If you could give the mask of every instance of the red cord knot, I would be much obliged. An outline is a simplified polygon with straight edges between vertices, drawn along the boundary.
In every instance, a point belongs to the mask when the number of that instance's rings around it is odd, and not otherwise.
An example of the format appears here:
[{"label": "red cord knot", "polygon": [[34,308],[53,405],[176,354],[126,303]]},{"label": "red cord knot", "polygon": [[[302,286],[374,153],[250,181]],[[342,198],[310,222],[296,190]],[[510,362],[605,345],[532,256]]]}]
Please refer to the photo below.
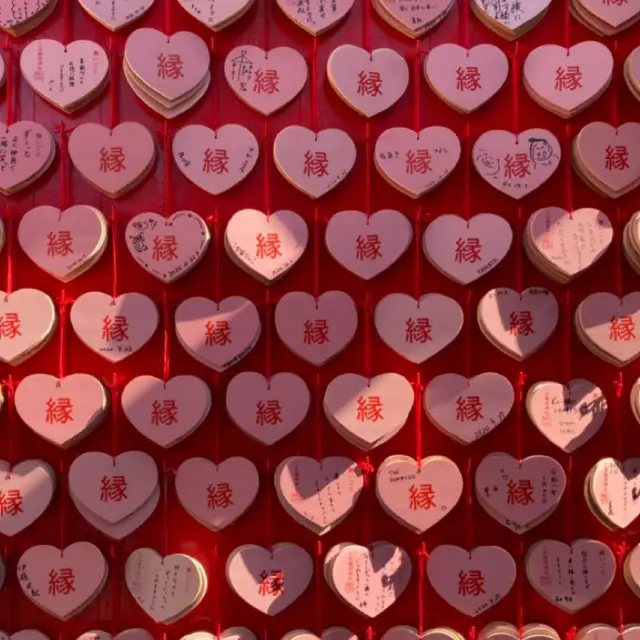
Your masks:
[{"label": "red cord knot", "polygon": [[618,564],[622,564],[623,559],[629,549],[629,548],[625,541],[621,543],[612,543],[612,549],[617,559]]},{"label": "red cord knot", "polygon": [[425,388],[425,387],[421,382],[418,373],[418,378],[413,382],[411,383],[414,389],[418,392],[423,392]]},{"label": "red cord knot", "polygon": [[366,640],[373,640],[375,633],[372,627],[370,626],[368,626],[366,632]]},{"label": "red cord knot", "polygon": [[422,560],[425,561],[429,556],[429,555],[424,544],[424,542],[421,547],[416,553],[417,557]]},{"label": "red cord knot", "polygon": [[121,374],[114,373],[111,378],[108,382],[106,382],[105,386],[113,391],[117,391],[124,385],[126,378]]},{"label": "red cord knot", "polygon": [[575,639],[577,632],[577,628],[573,625],[565,634],[565,640],[575,640]]},{"label": "red cord knot", "polygon": [[115,561],[117,557],[117,547],[114,543],[110,543],[109,548],[109,556],[112,561]]},{"label": "red cord knot", "polygon": [[518,375],[518,380],[517,378],[516,386],[518,393],[518,399],[522,401],[523,395],[523,390],[526,382],[527,376],[524,372],[520,371]]},{"label": "red cord knot", "polygon": [[211,55],[214,56],[215,54],[215,39],[213,35],[210,37],[209,48],[210,46]]},{"label": "red cord knot", "polygon": [[374,468],[371,464],[369,459],[368,457],[363,460],[362,460],[357,463],[359,467],[365,476],[365,477],[374,472]]},{"label": "red cord knot", "polygon": [[317,539],[315,547],[315,552],[317,557],[321,557],[323,554],[323,548],[322,541]]},{"label": "red cord knot", "polygon": [[54,132],[62,137],[66,134],[70,134],[75,128],[76,127],[67,127],[64,122],[60,122],[59,124],[54,127]]},{"label": "red cord knot", "polygon": [[468,631],[468,640],[475,640],[477,635],[475,626],[471,626]]},{"label": "red cord knot", "polygon": [[623,376],[622,372],[619,372],[617,380],[614,381],[614,385],[616,389],[616,396],[618,399],[622,397],[623,389],[624,385],[623,380]]},{"label": "red cord knot", "polygon": [[171,477],[175,476],[176,471],[174,468],[166,466],[166,463],[163,463],[163,475],[165,479],[171,478]]}]

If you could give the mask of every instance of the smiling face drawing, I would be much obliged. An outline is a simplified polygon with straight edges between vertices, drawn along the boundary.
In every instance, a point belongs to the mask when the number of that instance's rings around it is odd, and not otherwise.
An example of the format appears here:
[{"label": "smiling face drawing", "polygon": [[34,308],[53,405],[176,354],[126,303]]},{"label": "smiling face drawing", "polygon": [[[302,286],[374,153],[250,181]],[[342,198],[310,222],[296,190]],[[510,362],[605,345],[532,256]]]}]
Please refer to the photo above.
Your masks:
[{"label": "smiling face drawing", "polygon": [[553,149],[550,144],[546,140],[538,138],[529,138],[528,142],[530,143],[529,153],[531,160],[535,163],[548,161],[553,155]]},{"label": "smiling face drawing", "polygon": [[485,151],[483,151],[476,157],[476,161],[482,168],[485,174],[490,176],[498,174],[500,170],[500,160],[491,156]]}]

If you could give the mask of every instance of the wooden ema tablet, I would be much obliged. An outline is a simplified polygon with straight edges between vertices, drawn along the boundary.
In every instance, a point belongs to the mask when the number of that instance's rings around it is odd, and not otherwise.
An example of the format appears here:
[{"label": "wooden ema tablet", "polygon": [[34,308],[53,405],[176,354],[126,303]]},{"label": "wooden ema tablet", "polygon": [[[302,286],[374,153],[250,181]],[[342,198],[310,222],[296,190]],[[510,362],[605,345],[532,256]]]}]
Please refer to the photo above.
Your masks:
[{"label": "wooden ema tablet", "polygon": [[372,5],[380,17],[388,24],[402,33],[413,38],[419,38],[423,36],[445,19],[455,4],[452,0],[438,0],[434,3],[423,0],[412,4],[410,0],[372,0]]},{"label": "wooden ema tablet", "polygon": [[636,0],[631,0],[625,3],[606,5],[600,3],[595,0],[571,0],[570,7],[572,15],[580,22],[595,33],[603,37],[614,36],[635,24],[640,18],[640,2]]},{"label": "wooden ema tablet", "polygon": [[194,18],[215,32],[220,31],[238,20],[248,12],[254,4],[254,0],[224,0],[224,2],[220,2],[216,0],[177,0],[183,9],[189,13]]},{"label": "wooden ema tablet", "polygon": [[313,36],[318,36],[336,26],[350,12],[355,0],[336,0],[328,4],[320,0],[305,0],[301,3],[297,0],[276,0],[277,5],[290,20]]},{"label": "wooden ema tablet", "polygon": [[10,3],[3,8],[3,14],[0,20],[0,29],[15,37],[19,37],[24,35],[38,26],[52,14],[57,4],[57,0],[27,0],[27,2],[17,5]]},{"label": "wooden ema tablet", "polygon": [[516,40],[532,29],[542,20],[549,8],[551,0],[531,0],[524,5],[516,0],[471,0],[470,5],[471,9],[478,19],[488,28],[503,38],[508,41]]}]

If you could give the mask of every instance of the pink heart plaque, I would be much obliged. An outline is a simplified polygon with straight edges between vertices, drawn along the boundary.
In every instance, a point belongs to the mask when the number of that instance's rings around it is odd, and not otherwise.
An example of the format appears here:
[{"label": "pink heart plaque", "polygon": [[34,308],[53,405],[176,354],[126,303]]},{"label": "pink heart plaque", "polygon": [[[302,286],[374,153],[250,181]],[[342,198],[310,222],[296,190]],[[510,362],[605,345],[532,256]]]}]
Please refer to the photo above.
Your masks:
[{"label": "pink heart plaque", "polygon": [[[370,548],[347,543],[330,563],[328,570],[332,585],[337,594],[349,605],[368,618],[374,618],[386,610],[398,600],[407,587],[412,573],[411,559],[405,550],[391,543],[379,541],[372,544]],[[354,575],[363,577],[360,579],[353,580]]]},{"label": "pink heart plaque", "polygon": [[551,132],[543,129],[529,129],[518,134],[503,130],[494,130],[483,133],[476,141],[472,150],[473,163],[480,176],[496,189],[518,200],[539,187],[550,178],[559,166],[561,155],[560,143]]},{"label": "pink heart plaque", "polygon": [[43,292],[33,289],[21,289],[10,293],[0,292],[0,334],[2,338],[0,342],[0,361],[7,364],[18,363],[37,352],[45,343],[56,325],[56,312],[52,300]]},{"label": "pink heart plaque", "polygon": [[29,121],[18,121],[8,126],[0,121],[0,148],[11,148],[11,158],[5,158],[0,165],[10,169],[0,171],[0,193],[8,195],[18,191],[30,185],[48,169],[55,157],[55,143],[51,133],[38,123]]},{"label": "pink heart plaque", "polygon": [[[112,31],[116,31],[139,19],[152,7],[154,0],[136,0],[134,5],[121,4],[117,2],[113,3],[105,3],[100,0],[79,0],[80,4],[90,16]],[[118,637],[118,640],[125,640],[123,639]]]},{"label": "pink heart plaque", "polygon": [[353,168],[356,158],[356,147],[349,135],[340,129],[326,129],[316,133],[301,126],[294,125],[281,129],[274,141],[274,161],[280,174],[295,187],[310,197],[316,199],[333,189],[344,180]]},{"label": "pink heart plaque", "polygon": [[129,421],[142,435],[164,448],[171,447],[193,432],[208,415],[211,403],[210,392],[205,382],[194,376],[184,375],[171,378],[165,382],[152,376],[144,375],[133,378],[124,388],[121,396],[122,410]]},{"label": "pink heart plaque", "polygon": [[336,47],[331,53],[327,62],[327,79],[341,99],[358,112],[366,116],[371,117],[388,109],[396,103],[406,91],[409,81],[409,68],[404,58],[393,49],[383,48],[369,51],[353,45],[347,44]]},{"label": "pink heart plaque", "polygon": [[238,19],[248,11],[254,5],[254,0],[224,0],[224,2],[219,2],[216,0],[178,0],[179,5],[190,14],[190,15],[216,33]]},{"label": "pink heart plaque", "polygon": [[72,374],[63,378],[59,378],[46,374],[32,374],[24,378],[16,388],[14,398],[16,411],[25,424],[42,438],[62,448],[66,448],[72,445],[79,439],[89,434],[101,421],[107,406],[106,392],[99,380],[87,374]]},{"label": "pink heart plaque", "polygon": [[218,195],[227,191],[245,179],[256,165],[259,155],[259,145],[254,135],[245,127],[235,124],[226,124],[214,130],[202,125],[187,125],[176,132],[172,142],[172,152],[174,160],[180,170],[189,180],[208,193]]},{"label": "pink heart plaque", "polygon": [[241,296],[232,296],[222,300],[218,303],[203,297],[192,297],[182,302],[175,311],[176,334],[181,344],[194,358],[217,371],[223,371],[237,363],[251,351],[259,339],[261,331],[260,317],[254,303]]},{"label": "pink heart plaque", "polygon": [[601,350],[620,366],[624,366],[637,358],[640,354],[640,340],[636,331],[640,318],[640,292],[631,293],[621,298],[611,293],[599,292],[590,295],[581,302],[575,312],[575,322],[579,324],[582,336],[597,349]]},{"label": "pink heart plaque", "polygon": [[319,535],[326,533],[342,521],[354,508],[363,488],[364,478],[357,464],[348,458],[335,456],[323,458],[319,461],[312,458],[301,456],[293,456],[285,459],[276,469],[274,477],[278,497],[285,510],[296,514],[296,520]]},{"label": "pink heart plaque", "polygon": [[441,215],[429,224],[423,235],[422,246],[426,257],[436,268],[455,281],[465,285],[473,282],[493,269],[501,262],[508,252],[512,244],[513,234],[511,227],[505,219],[490,213],[480,213],[467,220],[457,215],[447,214]]},{"label": "pink heart plaque", "polygon": [[99,210],[85,205],[75,205],[62,211],[54,206],[42,205],[27,211],[21,219],[18,228],[18,242],[25,253],[41,269],[65,283],[83,273],[93,264],[106,246],[104,239],[106,231],[106,221]]},{"label": "pink heart plaque", "polygon": [[427,560],[426,572],[429,581],[438,595],[450,605],[465,615],[473,618],[480,615],[503,599],[512,588],[516,578],[516,565],[511,555],[502,548],[495,546],[480,546],[469,551],[453,545],[440,545],[431,551]]},{"label": "pink heart plaque", "polygon": [[4,506],[0,520],[0,531],[4,536],[11,537],[24,530],[42,515],[49,505],[52,499],[55,487],[55,472],[48,464],[39,460],[25,460],[16,464],[12,467],[8,462],[0,459],[0,493],[4,498]]},{"label": "pink heart plaque", "polygon": [[203,257],[209,242],[209,232],[205,221],[198,215],[190,211],[180,211],[168,217],[164,217],[154,213],[142,213],[133,217],[126,226],[125,240],[128,250],[139,265],[163,282],[170,283],[183,276],[195,266]]},{"label": "pink heart plaque", "polygon": [[235,376],[226,387],[226,410],[233,422],[243,431],[263,444],[269,446],[282,439],[300,425],[308,413],[311,401],[311,396],[305,381],[296,374],[285,372],[276,373],[267,380],[264,375],[254,372],[242,372]]},{"label": "pink heart plaque", "polygon": [[57,0],[28,0],[21,4],[10,4],[2,7],[0,15],[0,29],[9,33],[17,34],[18,32],[22,35],[40,24],[42,18],[45,18],[55,8]]},{"label": "pink heart plaque", "polygon": [[[616,559],[609,546],[597,540],[582,539],[574,541],[571,545],[555,540],[546,540],[535,542],[527,551],[525,568],[528,581],[540,595],[557,607],[571,614],[584,608],[602,596],[612,584],[616,571]],[[576,571],[575,567],[579,567],[580,578],[574,578]]]},{"label": "pink heart plaque", "polygon": [[566,478],[562,465],[551,457],[540,455],[529,456],[521,461],[506,453],[491,453],[483,458],[477,466],[475,476],[475,489],[479,502],[491,516],[516,533],[522,534],[547,519],[557,507],[560,502],[566,486]]},{"label": "pink heart plaque", "polygon": [[[198,88],[209,70],[210,54],[206,43],[194,33],[182,31],[167,35],[155,29],[147,28],[139,28],[132,32],[126,40],[124,55],[128,66],[132,73],[140,82],[167,102],[176,101]],[[172,61],[176,72],[164,72],[165,66],[159,67],[159,61]]]},{"label": "pink heart plaque", "polygon": [[[243,545],[232,551],[227,560],[226,575],[229,585],[237,595],[249,605],[267,615],[272,616],[280,613],[296,601],[306,589],[311,581],[314,569],[312,559],[304,549],[292,543],[279,543],[268,549],[252,544]],[[259,587],[265,575],[278,575],[287,588],[269,590],[265,595]]]},{"label": "pink heart plaque", "polygon": [[[77,542],[62,549],[47,545],[33,546],[23,553],[17,562],[19,583],[25,596],[44,611],[61,620],[66,620],[88,606],[101,590],[106,582],[108,568],[105,558],[96,546],[87,542]],[[50,588],[53,581],[54,587]]]},{"label": "pink heart plaque", "polygon": [[82,123],[75,127],[69,136],[68,149],[72,163],[85,180],[110,197],[116,198],[142,181],[153,165],[156,153],[154,141],[149,131],[141,124],[134,122],[124,122],[111,129],[96,123]]},{"label": "pink heart plaque", "polygon": [[325,242],[329,251],[334,258],[347,269],[364,280],[370,280],[389,268],[406,252],[413,238],[413,227],[407,218],[396,210],[384,209],[368,215],[359,211],[340,211],[331,217],[326,228]]},{"label": "pink heart plaque", "polygon": [[358,323],[358,315],[354,301],[346,293],[339,291],[328,291],[316,298],[310,294],[301,292],[290,292],[285,294],[276,305],[274,317],[276,331],[280,339],[289,349],[308,362],[316,366],[321,366],[341,353],[354,338]]},{"label": "pink heart plaque", "polygon": [[404,127],[396,127],[385,130],[378,138],[375,145],[374,156],[375,166],[384,178],[394,186],[412,198],[417,199],[438,186],[453,170],[460,159],[461,149],[460,141],[454,132],[444,127],[434,126],[423,129],[419,132]]},{"label": "pink heart plaque", "polygon": [[335,0],[331,3],[327,4],[322,4],[318,2],[311,2],[307,5],[300,5],[298,0],[276,0],[279,7],[292,21],[315,37],[330,29],[346,16],[354,4],[354,0]]},{"label": "pink heart plaque", "polygon": [[509,63],[506,55],[500,48],[489,44],[481,44],[468,49],[452,43],[447,43],[436,46],[430,50],[424,61],[424,74],[428,83],[439,97],[458,110],[464,113],[469,113],[477,109],[493,97],[506,82],[509,70]]},{"label": "pink heart plaque", "polygon": [[203,458],[191,458],[183,462],[176,471],[175,486],[178,499],[188,513],[213,531],[219,531],[236,521],[252,504],[258,492],[259,478],[255,464],[243,457],[231,457],[216,464]]},{"label": "pink heart plaque", "polygon": [[579,4],[583,6],[588,12],[593,14],[600,20],[614,28],[622,27],[626,23],[633,20],[636,15],[640,12],[640,2],[633,0],[626,2],[606,4],[596,0],[578,0]]},{"label": "pink heart plaque", "polygon": [[451,343],[461,331],[464,319],[462,309],[456,301],[439,293],[425,294],[417,300],[409,295],[398,293],[392,293],[379,300],[374,313],[374,323],[378,334],[385,344],[408,361],[419,364],[438,353]]},{"label": "pink heart plaque", "polygon": [[551,336],[557,326],[559,315],[559,307],[555,296],[547,289],[531,287],[520,293],[508,288],[490,290],[480,301],[477,310],[478,322],[485,336],[501,350],[517,360],[522,360],[538,350]]},{"label": "pink heart plaque", "polygon": [[307,80],[307,64],[302,55],[290,47],[278,47],[266,51],[254,45],[242,45],[231,50],[226,56],[224,66],[224,74],[227,82],[238,98],[264,115],[270,115],[295,99],[302,90]]},{"label": "pink heart plaque", "polygon": [[155,332],[159,321],[158,311],[154,302],[146,296],[138,293],[124,293],[115,298],[102,292],[90,292],[80,295],[71,306],[70,321],[75,333],[87,347],[110,362],[119,362],[136,352],[149,341]]},{"label": "pink heart plaque", "polygon": [[635,188],[640,180],[640,123],[632,122],[627,122],[616,128],[607,123],[601,122],[591,122],[581,129],[574,141],[574,153],[579,154],[580,162],[594,179],[603,186],[610,197],[618,197]]},{"label": "pink heart plaque", "polygon": [[640,514],[640,502],[635,496],[640,495],[640,458],[631,458],[621,462],[612,458],[603,458],[594,465],[585,482],[588,486],[589,499],[594,503],[602,517],[615,529],[625,529],[635,521]]},{"label": "pink heart plaque", "polygon": [[425,389],[423,402],[425,411],[432,422],[440,429],[463,444],[470,444],[489,433],[503,422],[509,414],[515,401],[514,389],[508,379],[497,373],[486,372],[468,379],[457,374],[442,374],[433,378]]},{"label": "pink heart plaque", "polygon": [[457,504],[463,492],[463,477],[456,465],[450,460],[442,456],[431,456],[418,462],[412,458],[396,455],[388,458],[379,466],[376,476],[376,491],[378,499],[387,511],[403,524],[420,535],[443,519]]},{"label": "pink heart plaque", "polygon": [[39,39],[31,42],[23,49],[20,58],[20,69],[25,80],[42,98],[65,111],[73,111],[86,104],[88,98],[97,93],[108,82],[109,62],[106,52],[98,43],[87,40],[77,40],[66,44],[50,39]]}]

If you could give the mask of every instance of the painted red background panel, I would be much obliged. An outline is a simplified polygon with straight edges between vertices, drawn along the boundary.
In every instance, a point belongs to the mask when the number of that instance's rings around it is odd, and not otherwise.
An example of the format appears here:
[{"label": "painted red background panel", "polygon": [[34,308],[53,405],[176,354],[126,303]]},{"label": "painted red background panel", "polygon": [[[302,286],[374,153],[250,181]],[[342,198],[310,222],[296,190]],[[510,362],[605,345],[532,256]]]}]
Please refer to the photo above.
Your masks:
[{"label": "painted red background panel", "polygon": [[[21,41],[8,40],[4,55],[13,76],[3,92],[2,118],[33,119],[52,129],[89,120],[111,126],[126,120],[140,121],[156,135],[160,158],[150,178],[130,194],[113,203],[82,180],[70,164],[60,132],[56,134],[61,152],[49,173],[31,189],[5,200],[0,210],[10,237],[0,259],[0,286],[39,288],[59,301],[62,315],[56,336],[46,348],[17,368],[2,367],[0,379],[15,383],[31,373],[90,373],[115,386],[112,416],[86,439],[64,452],[38,438],[18,419],[8,402],[0,416],[0,457],[14,461],[37,457],[51,463],[59,473],[59,489],[51,507],[30,529],[1,543],[7,562],[7,580],[0,594],[0,628],[13,631],[31,627],[65,640],[95,628],[115,632],[139,626],[174,640],[189,632],[245,625],[265,639],[276,640],[291,629],[306,628],[319,633],[330,625],[345,625],[363,637],[368,629],[380,637],[391,625],[450,626],[464,634],[495,620],[549,623],[561,633],[592,622],[640,622],[640,604],[620,579],[599,602],[572,617],[551,606],[530,588],[523,573],[524,552],[536,539],[594,537],[613,545],[640,541],[637,525],[622,533],[609,533],[588,510],[581,491],[586,472],[601,457],[638,455],[638,428],[629,409],[628,393],[640,370],[640,362],[619,371],[595,358],[578,341],[572,329],[572,311],[583,298],[595,291],[629,292],[637,289],[638,278],[623,261],[620,242],[623,224],[640,205],[640,190],[612,203],[591,191],[569,170],[569,141],[583,125],[596,119],[618,124],[638,117],[639,107],[622,80],[622,63],[640,37],[638,25],[607,43],[616,57],[615,80],[602,99],[568,123],[542,110],[527,97],[521,85],[521,65],[530,49],[545,43],[572,43],[597,37],[571,19],[564,0],[553,0],[549,13],[533,31],[515,43],[506,43],[489,31],[463,5],[418,44],[387,27],[364,0],[358,0],[345,21],[316,41],[286,18],[272,0],[261,0],[236,24],[214,36],[171,0],[159,0],[139,23],[114,36],[90,18],[74,0],[60,0],[53,18]],[[320,539],[296,523],[279,507],[271,472],[285,456],[342,454],[362,461],[363,454],[340,437],[327,422],[321,408],[323,390],[332,378],[347,371],[371,375],[394,370],[423,385],[439,373],[500,372],[516,384],[522,373],[526,379],[522,392],[537,381],[588,377],[602,388],[610,404],[607,419],[599,433],[570,458],[552,446],[529,422],[521,400],[501,427],[468,448],[456,443],[431,425],[419,407],[399,434],[369,455],[373,468],[391,454],[449,456],[460,466],[469,490],[476,464],[488,452],[505,451],[515,455],[548,454],[563,462],[570,482],[559,509],[544,523],[520,537],[493,521],[468,493],[450,515],[423,536],[414,535],[387,516],[376,502],[372,480],[350,518]],[[149,452],[163,471],[163,497],[152,519],[126,540],[113,544],[83,520],[70,502],[64,478],[70,463],[79,453],[96,450],[116,453],[131,449]],[[212,44],[212,88],[195,108],[166,127],[135,98],[122,75],[122,54],[127,34],[138,26],[195,31]],[[15,240],[20,215],[38,204],[65,206],[76,203],[96,206],[112,219],[111,248],[92,270],[64,286],[31,264]],[[108,558],[111,574],[102,596],[80,615],[62,624],[36,609],[21,593],[14,571],[19,554],[33,544],[65,545],[81,539],[96,543]],[[555,284],[537,271],[523,255],[520,239],[528,216],[539,207],[600,207],[615,222],[615,244],[591,272],[566,288]],[[35,95],[21,78],[16,61],[25,42],[38,37],[94,40],[112,51],[114,69],[108,89],[75,117],[63,116]],[[442,543],[503,546],[517,559],[519,581],[506,599],[472,622],[440,600],[421,573],[418,551],[423,543],[427,552]],[[383,539],[402,545],[412,555],[415,570],[409,587],[393,607],[371,622],[349,609],[330,591],[322,575],[322,558],[331,545],[346,541],[370,542]],[[195,294],[217,299],[234,294],[250,297],[260,309],[264,331],[256,348],[230,372],[218,375],[192,359],[175,340],[171,319],[178,303]],[[138,374],[164,375],[189,374],[201,376],[213,389],[213,409],[207,421],[188,439],[166,452],[145,439],[125,420],[116,397],[125,382]],[[315,293],[335,289],[347,291],[360,306],[358,337],[336,360],[317,371],[284,348],[272,327],[273,306],[284,292],[300,290]],[[498,213],[512,224],[517,239],[504,263],[467,289],[448,280],[427,263],[418,244],[427,223],[442,213],[470,215],[480,212]],[[224,392],[229,379],[243,369],[264,372],[291,371],[304,376],[316,400],[306,421],[289,437],[268,449],[254,442],[231,423],[224,411]],[[165,324],[139,353],[117,365],[110,365],[79,343],[68,322],[68,303],[84,291],[138,292],[151,296],[161,308]],[[241,602],[225,583],[225,559],[236,546],[247,543],[266,544],[295,541],[316,557],[316,578],[301,599],[275,619],[264,616]],[[440,292],[459,300],[465,311],[464,331],[450,347],[420,367],[409,364],[389,350],[375,334],[370,313],[379,299],[389,292]],[[285,208],[301,213],[311,229],[308,251],[287,277],[267,289],[230,262],[222,247],[222,232],[231,214],[247,206],[269,211]],[[551,129],[563,143],[562,168],[539,190],[517,204],[482,181],[470,165],[470,146],[482,132],[496,128],[522,129],[533,126]],[[249,457],[262,473],[260,495],[245,517],[217,535],[197,524],[177,503],[171,471],[192,455],[219,460],[233,455]],[[380,179],[372,163],[372,147],[379,133],[392,126],[421,127],[447,125],[463,140],[463,158],[445,184],[416,204]],[[262,160],[243,184],[217,198],[200,191],[180,174],[167,153],[173,131],[187,123],[245,125],[260,139]],[[141,546],[194,555],[208,570],[209,590],[199,608],[169,628],[154,627],[126,590],[122,571],[128,553]],[[373,211],[379,208],[396,208],[415,222],[415,245],[394,267],[371,283],[363,283],[332,260],[323,243],[326,220],[342,209]],[[208,219],[214,239],[201,265],[177,284],[163,285],[135,264],[122,241],[126,222],[134,214],[147,211],[170,213],[190,208]],[[541,351],[520,364],[494,349],[480,333],[474,313],[479,299],[491,287],[523,288],[535,285],[548,287],[559,297],[563,318],[554,335]],[[422,75],[422,59],[431,47],[445,42],[498,44],[510,57],[512,69],[508,83],[489,104],[472,116],[457,115],[429,90]],[[356,168],[343,184],[315,204],[279,176],[270,156],[276,132],[291,124],[345,129],[359,147]],[[410,88],[393,108],[368,122],[347,107],[328,86],[325,68],[330,51],[344,42],[369,47],[392,47],[407,58],[413,71]],[[267,120],[237,100],[223,79],[222,64],[228,50],[244,43],[267,47],[290,45],[304,54],[313,72],[299,99]]]}]

